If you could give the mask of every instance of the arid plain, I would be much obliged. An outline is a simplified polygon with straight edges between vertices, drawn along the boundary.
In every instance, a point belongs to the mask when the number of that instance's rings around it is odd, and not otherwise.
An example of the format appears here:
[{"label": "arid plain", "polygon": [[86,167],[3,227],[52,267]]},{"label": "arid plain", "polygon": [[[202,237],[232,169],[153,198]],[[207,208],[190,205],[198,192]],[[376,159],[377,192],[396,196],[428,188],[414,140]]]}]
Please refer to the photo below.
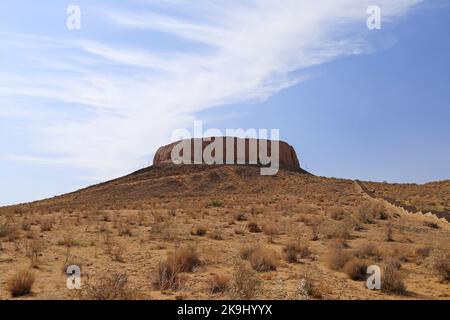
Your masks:
[{"label": "arid plain", "polygon": [[[395,185],[319,177],[305,173],[282,170],[275,176],[260,176],[258,167],[244,166],[197,166],[149,167],[128,176],[55,198],[27,204],[0,208],[0,298],[37,299],[450,299],[450,227],[447,221],[422,211],[448,212],[450,205],[450,182],[446,181],[422,185]],[[368,265],[378,265],[382,271],[382,290],[369,290],[366,286],[366,270]],[[66,269],[70,264],[81,267],[81,290],[68,290]],[[397,205],[414,206],[414,213]]]}]

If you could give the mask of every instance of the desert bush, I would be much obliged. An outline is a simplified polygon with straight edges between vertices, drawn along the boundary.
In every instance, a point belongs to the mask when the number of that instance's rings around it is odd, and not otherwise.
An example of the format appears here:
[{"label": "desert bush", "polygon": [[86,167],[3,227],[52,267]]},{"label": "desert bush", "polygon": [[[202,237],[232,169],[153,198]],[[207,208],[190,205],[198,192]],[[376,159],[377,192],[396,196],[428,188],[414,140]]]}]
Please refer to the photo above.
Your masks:
[{"label": "desert bush", "polygon": [[263,231],[261,229],[256,222],[249,222],[247,226],[249,231],[249,232],[254,233],[259,233]]},{"label": "desert bush", "polygon": [[310,249],[309,249],[308,245],[304,245],[294,242],[290,242],[283,248],[283,252],[285,257],[285,260],[290,263],[297,263],[299,259],[306,258],[310,257],[311,253]]},{"label": "desert bush", "polygon": [[201,263],[199,256],[196,250],[192,247],[183,247],[176,249],[173,253],[169,254],[168,258],[167,258],[169,262],[174,264],[179,272],[193,272],[195,268],[199,266]]},{"label": "desert bush", "polygon": [[338,238],[334,238],[336,239],[332,239],[330,243],[330,247],[333,247],[339,249],[344,249],[349,247],[349,246],[346,239]]},{"label": "desert bush", "polygon": [[39,257],[44,249],[44,242],[41,240],[31,240],[27,242],[26,241],[25,248],[26,255],[31,261],[31,267],[37,267],[39,262]]},{"label": "desert bush", "polygon": [[240,262],[235,265],[234,270],[231,286],[230,294],[233,299],[240,299],[249,300],[254,298],[258,296],[260,292],[261,282],[256,272],[249,268],[244,263]]},{"label": "desert bush", "polygon": [[366,260],[361,259],[357,258],[353,258],[346,263],[343,268],[344,273],[345,273],[353,280],[365,280],[367,276],[367,269],[369,265],[368,261]]},{"label": "desert bush", "polygon": [[84,287],[84,294],[87,299],[94,300],[134,300],[140,298],[140,293],[134,288],[130,286],[127,275],[119,273],[113,273],[111,274],[105,275],[99,279],[96,283],[92,284],[87,283]]},{"label": "desert bush", "polygon": [[373,220],[376,219],[385,220],[389,218],[389,215],[386,210],[384,203],[376,200],[372,200],[372,201],[364,203],[358,207],[357,212],[357,216],[358,220],[362,223],[368,224],[373,223]]},{"label": "desert bush", "polygon": [[239,212],[237,213],[235,213],[233,218],[235,219],[233,220],[240,221],[246,221],[247,219],[247,215],[246,217],[245,213]]},{"label": "desert bush", "polygon": [[114,261],[121,262],[125,262],[124,254],[125,252],[125,247],[120,243],[110,238],[109,238],[106,244],[106,251]]},{"label": "desert bush", "polygon": [[218,229],[214,229],[209,235],[210,238],[214,240],[223,240],[224,238],[223,233]]},{"label": "desert bush", "polygon": [[46,231],[51,231],[55,222],[53,218],[51,217],[45,217],[40,219],[40,223],[41,231],[45,232]]},{"label": "desert bush", "polygon": [[325,297],[324,296],[321,284],[317,285],[313,280],[308,274],[305,274],[300,280],[297,292],[300,297],[305,300],[309,300],[311,298],[319,299],[323,299]]},{"label": "desert bush", "polygon": [[402,295],[406,293],[406,287],[404,283],[403,278],[399,272],[397,271],[396,267],[390,264],[386,264],[383,269],[382,282],[382,291],[389,293],[397,294]]},{"label": "desert bush", "polygon": [[25,219],[24,219],[21,224],[21,227],[23,231],[29,231],[31,228],[31,222],[29,220]]},{"label": "desert bush", "polygon": [[222,293],[226,292],[229,288],[230,284],[230,279],[228,276],[222,275],[213,275],[210,279],[208,283],[209,288],[209,292],[212,294]]},{"label": "desert bush", "polygon": [[176,290],[180,287],[181,281],[179,275],[179,271],[178,267],[173,260],[167,259],[159,262],[155,272],[155,275],[153,281],[153,288],[160,290]]},{"label": "desert bush", "polygon": [[126,221],[119,221],[117,225],[118,232],[119,236],[129,236],[131,237],[133,235],[131,225]]},{"label": "desert bush", "polygon": [[259,272],[264,272],[273,271],[277,269],[277,257],[276,259],[277,253],[272,250],[259,247],[253,251],[251,255],[249,260],[251,265],[253,269]]},{"label": "desert bush", "polygon": [[221,207],[223,206],[223,202],[219,200],[212,200],[210,203],[211,206],[214,207]]},{"label": "desert bush", "polygon": [[442,282],[450,282],[450,252],[446,251],[436,250],[431,258],[432,260],[432,265],[433,269],[438,276]]},{"label": "desert bush", "polygon": [[385,240],[389,242],[393,242],[394,241],[393,236],[393,230],[391,225],[390,224],[386,226],[385,236]]},{"label": "desert bush", "polygon": [[378,261],[382,260],[383,255],[381,250],[378,246],[373,243],[365,243],[356,250],[356,256],[360,258],[374,258]]},{"label": "desert bush", "polygon": [[347,262],[351,259],[351,255],[347,252],[339,248],[331,247],[328,252],[326,258],[327,261],[327,265],[333,270],[341,270]]},{"label": "desert bush", "polygon": [[240,250],[239,255],[242,259],[246,260],[250,259],[250,257],[255,250],[256,250],[257,246],[253,245],[244,245]]},{"label": "desert bush", "polygon": [[276,222],[272,221],[268,221],[263,224],[261,230],[262,228],[263,233],[270,236],[278,235],[280,233],[280,229]]},{"label": "desert bush", "polygon": [[35,277],[33,273],[29,270],[25,270],[17,273],[10,278],[8,284],[8,290],[12,297],[16,297],[23,296],[27,295],[31,293],[32,287],[35,281]]},{"label": "desert bush", "polygon": [[338,221],[342,220],[344,218],[345,212],[343,208],[339,207],[331,207],[328,211],[328,216],[332,219]]},{"label": "desert bush", "polygon": [[416,255],[420,257],[428,257],[430,254],[432,250],[432,248],[428,246],[422,246],[415,249],[415,251]]},{"label": "desert bush", "polygon": [[329,239],[336,238],[347,239],[351,239],[351,232],[353,227],[350,223],[342,221],[324,221],[318,225],[318,233],[322,238]]},{"label": "desert bush", "polygon": [[192,230],[191,231],[191,235],[202,236],[206,235],[207,231],[207,229],[203,226],[198,226]]},{"label": "desert bush", "polygon": [[79,244],[77,240],[75,239],[74,234],[72,231],[69,231],[65,232],[62,238],[57,243],[57,244],[62,246],[69,247],[69,248],[75,246]]},{"label": "desert bush", "polygon": [[13,242],[20,238],[20,231],[18,226],[16,225],[8,225],[6,229],[6,237],[8,241]]}]

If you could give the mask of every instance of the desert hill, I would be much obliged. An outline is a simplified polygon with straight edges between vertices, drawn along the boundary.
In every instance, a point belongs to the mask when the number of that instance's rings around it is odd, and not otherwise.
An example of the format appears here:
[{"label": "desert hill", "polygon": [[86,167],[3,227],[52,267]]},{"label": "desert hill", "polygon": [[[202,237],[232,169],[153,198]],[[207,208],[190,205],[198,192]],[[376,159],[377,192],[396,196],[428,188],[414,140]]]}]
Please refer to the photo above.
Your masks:
[{"label": "desert hill", "polygon": [[[355,181],[314,176],[303,171],[280,170],[276,176],[261,176],[257,166],[169,166],[145,168],[127,176],[54,198],[22,205],[0,208],[0,298],[11,298],[11,282],[20,270],[31,273],[35,280],[30,292],[25,298],[54,299],[88,298],[217,299],[240,298],[289,299],[449,299],[450,229],[449,224],[435,217],[409,213],[382,200],[370,197]],[[386,275],[383,290],[369,291],[365,286],[365,265],[378,264]],[[65,267],[80,264],[83,284],[82,290],[66,289]],[[434,195],[447,206],[448,192]],[[364,183],[371,192],[378,194],[377,184]],[[419,187],[440,190],[439,183]],[[382,184],[387,192],[398,187]],[[418,199],[422,193],[415,192],[413,199]]]}]

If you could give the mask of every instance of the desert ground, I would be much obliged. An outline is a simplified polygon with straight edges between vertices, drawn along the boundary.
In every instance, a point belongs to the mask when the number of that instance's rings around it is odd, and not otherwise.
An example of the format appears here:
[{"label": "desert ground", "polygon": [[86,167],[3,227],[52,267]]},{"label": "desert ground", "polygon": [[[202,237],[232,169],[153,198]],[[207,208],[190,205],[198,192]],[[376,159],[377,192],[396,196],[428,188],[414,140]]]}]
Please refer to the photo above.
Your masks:
[{"label": "desert ground", "polygon": [[[342,179],[318,177],[309,174],[282,170],[275,176],[259,176],[259,168],[248,166],[200,166],[184,166],[150,167],[121,178],[58,197],[32,203],[0,208],[0,299],[407,299],[450,299],[450,225],[446,220],[428,212],[448,212],[450,208],[450,181],[418,185],[360,182]],[[366,270],[368,265],[378,265],[382,271],[382,290],[369,290],[366,286]],[[70,264],[81,267],[81,289],[68,290],[66,269]],[[416,210],[408,210],[412,205]]]}]

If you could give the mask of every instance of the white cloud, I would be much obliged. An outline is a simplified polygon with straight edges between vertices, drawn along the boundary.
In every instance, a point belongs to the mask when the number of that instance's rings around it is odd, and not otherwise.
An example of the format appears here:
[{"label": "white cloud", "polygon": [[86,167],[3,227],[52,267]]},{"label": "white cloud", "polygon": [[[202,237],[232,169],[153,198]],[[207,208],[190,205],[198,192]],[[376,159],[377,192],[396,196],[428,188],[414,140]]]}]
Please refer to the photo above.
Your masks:
[{"label": "white cloud", "polygon": [[[33,125],[36,149],[58,155],[54,163],[75,166],[91,170],[93,176],[103,179],[114,177],[146,164],[155,148],[168,140],[173,129],[191,126],[197,112],[211,107],[252,100],[262,100],[303,79],[291,73],[343,56],[364,53],[368,44],[364,41],[366,9],[374,1],[358,0],[334,0],[320,1],[298,0],[257,0],[241,2],[231,1],[172,1],[146,1],[150,7],[146,12],[109,9],[104,22],[124,28],[124,32],[160,32],[190,43],[189,50],[165,52],[98,39],[60,40],[51,38],[27,36],[27,50],[22,52],[24,59],[31,59],[29,71],[26,65],[0,73],[0,100],[29,97],[24,107],[29,108],[34,98],[52,100],[67,112],[80,107],[87,113],[83,116],[54,117],[52,123],[40,124],[38,120]],[[383,18],[387,21],[406,13],[419,0],[383,0],[378,2],[382,8]],[[0,46],[6,51],[21,47],[16,35],[9,34]],[[44,162],[40,156],[18,156],[13,159],[21,160]]]}]

